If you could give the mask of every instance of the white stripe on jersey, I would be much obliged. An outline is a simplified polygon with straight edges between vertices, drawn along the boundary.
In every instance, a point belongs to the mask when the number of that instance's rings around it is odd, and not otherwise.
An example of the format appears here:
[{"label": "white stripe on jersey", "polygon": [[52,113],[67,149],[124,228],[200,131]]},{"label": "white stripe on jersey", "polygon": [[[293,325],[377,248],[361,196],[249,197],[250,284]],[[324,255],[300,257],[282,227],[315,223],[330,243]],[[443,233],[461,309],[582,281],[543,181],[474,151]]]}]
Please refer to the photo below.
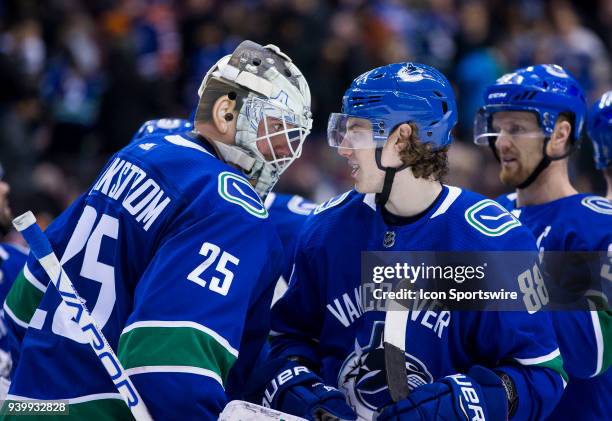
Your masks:
[{"label": "white stripe on jersey", "polygon": [[23,321],[17,317],[7,305],[5,301],[3,308],[5,312],[5,313],[9,315],[12,320],[18,325],[23,328],[27,329],[28,327],[28,322]]},{"label": "white stripe on jersey", "polygon": [[197,367],[187,366],[144,366],[140,367],[135,367],[125,370],[125,373],[129,376],[150,373],[185,373],[204,376],[208,377],[216,381],[224,389],[222,380],[218,374],[211,370]]},{"label": "white stripe on jersey", "polygon": [[[98,394],[94,394],[81,396],[74,398],[64,399],[66,398],[57,398],[60,400],[68,400],[69,404],[75,404],[98,400],[110,399],[114,399],[123,400],[119,393],[102,393]],[[5,400],[19,400],[17,401],[40,400],[37,398],[33,398],[17,395],[12,394],[8,394]]]},{"label": "white stripe on jersey", "polygon": [[144,327],[164,327],[179,328],[186,327],[198,330],[210,336],[237,359],[239,354],[238,350],[231,346],[227,340],[216,332],[207,327],[192,321],[173,321],[151,320],[149,321],[139,321],[125,327],[122,332],[122,335],[134,329]]},{"label": "white stripe on jersey", "polygon": [[436,217],[445,213],[454,202],[460,195],[462,191],[460,188],[454,186],[446,185],[448,189],[448,193],[446,197],[435,212],[430,216],[430,220]]},{"label": "white stripe on jersey", "polygon": [[[597,359],[595,372],[589,377],[594,377],[601,373],[603,363],[603,359],[604,347],[602,329],[600,324],[599,317],[597,311],[590,311],[591,318],[595,336],[597,348]],[[589,306],[594,309],[594,305],[589,301]]]},{"label": "white stripe on jersey", "polygon": [[31,284],[39,290],[44,293],[46,290],[46,286],[37,279],[32,273],[29,268],[27,263],[26,263],[23,268],[24,276]]},{"label": "white stripe on jersey", "polygon": [[524,359],[515,357],[514,359],[518,362],[523,365],[537,365],[552,360],[557,357],[560,356],[560,352],[558,348],[557,348],[548,354],[543,356],[531,358],[526,358]]}]

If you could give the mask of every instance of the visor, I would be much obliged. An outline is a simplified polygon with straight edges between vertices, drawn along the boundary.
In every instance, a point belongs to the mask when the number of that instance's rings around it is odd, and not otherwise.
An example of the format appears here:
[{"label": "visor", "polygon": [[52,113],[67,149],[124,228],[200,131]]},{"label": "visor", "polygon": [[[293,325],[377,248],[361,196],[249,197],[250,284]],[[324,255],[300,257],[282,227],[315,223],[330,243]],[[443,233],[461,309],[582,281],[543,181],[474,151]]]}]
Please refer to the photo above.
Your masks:
[{"label": "visor", "polygon": [[327,131],[328,143],[331,147],[351,149],[368,149],[375,148],[382,145],[386,139],[378,136],[374,136],[373,129],[373,123],[368,119],[340,113],[332,113],[329,118]]},{"label": "visor", "polygon": [[539,115],[534,111],[524,108],[514,109],[506,107],[487,106],[480,109],[476,114],[474,121],[474,143],[481,145],[488,145],[496,140],[500,135],[509,136],[514,140],[518,140],[528,138],[543,138],[545,135],[541,129],[534,131],[527,130],[520,124],[494,124],[494,114],[498,112],[507,111],[514,111],[533,112],[539,123]]}]

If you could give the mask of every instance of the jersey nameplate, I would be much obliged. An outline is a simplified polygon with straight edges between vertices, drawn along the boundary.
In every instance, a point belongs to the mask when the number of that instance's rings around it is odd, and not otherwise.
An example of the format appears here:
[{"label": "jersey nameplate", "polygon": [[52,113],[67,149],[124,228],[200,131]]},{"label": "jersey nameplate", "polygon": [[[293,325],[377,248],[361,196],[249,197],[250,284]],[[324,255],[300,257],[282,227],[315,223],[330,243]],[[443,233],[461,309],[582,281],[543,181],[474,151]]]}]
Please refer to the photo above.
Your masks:
[{"label": "jersey nameplate", "polygon": [[469,224],[485,235],[490,236],[501,236],[512,229],[521,225],[521,223],[496,202],[489,199],[485,199],[469,207],[465,212],[465,218]]},{"label": "jersey nameplate", "polygon": [[261,200],[258,194],[246,180],[238,175],[230,172],[224,171],[219,174],[218,179],[218,193],[223,199],[231,203],[238,205],[252,215],[258,218],[265,219],[268,217],[268,212]]}]

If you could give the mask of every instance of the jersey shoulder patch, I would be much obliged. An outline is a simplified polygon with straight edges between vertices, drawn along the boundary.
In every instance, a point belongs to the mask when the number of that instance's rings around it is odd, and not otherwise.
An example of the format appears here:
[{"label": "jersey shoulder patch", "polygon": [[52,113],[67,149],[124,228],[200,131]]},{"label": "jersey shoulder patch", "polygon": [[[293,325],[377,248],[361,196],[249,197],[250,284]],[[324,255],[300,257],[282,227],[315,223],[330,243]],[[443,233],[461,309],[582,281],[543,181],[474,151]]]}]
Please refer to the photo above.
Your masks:
[{"label": "jersey shoulder patch", "polygon": [[471,226],[484,235],[491,237],[501,236],[514,228],[521,226],[520,221],[508,212],[505,208],[495,201],[490,199],[483,199],[467,208],[464,214],[466,220]]},{"label": "jersey shoulder patch", "polygon": [[219,172],[218,179],[218,193],[222,199],[228,202],[239,206],[250,214],[258,218],[263,219],[268,218],[268,212],[259,195],[245,178],[237,174],[227,171]]},{"label": "jersey shoulder patch", "polygon": [[340,195],[335,197],[334,197],[324,202],[315,208],[313,212],[314,215],[317,215],[344,202],[345,200],[353,190],[350,190]]},{"label": "jersey shoulder patch", "polygon": [[612,202],[604,197],[596,196],[587,196],[581,199],[581,205],[595,212],[602,214],[608,215],[612,215]]},{"label": "jersey shoulder patch", "polygon": [[311,202],[298,195],[294,195],[287,203],[287,208],[292,212],[296,214],[307,216],[309,215],[318,207],[317,204]]}]

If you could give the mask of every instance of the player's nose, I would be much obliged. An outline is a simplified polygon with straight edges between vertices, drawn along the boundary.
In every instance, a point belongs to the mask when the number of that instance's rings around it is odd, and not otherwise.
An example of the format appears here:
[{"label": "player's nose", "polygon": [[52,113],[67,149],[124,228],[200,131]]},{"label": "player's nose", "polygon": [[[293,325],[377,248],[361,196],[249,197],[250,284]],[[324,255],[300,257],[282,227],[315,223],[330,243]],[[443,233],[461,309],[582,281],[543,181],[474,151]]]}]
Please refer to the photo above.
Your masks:
[{"label": "player's nose", "polygon": [[337,148],[338,152],[339,155],[345,158],[348,158],[352,156],[353,154],[353,150],[349,148],[341,146]]},{"label": "player's nose", "polygon": [[512,146],[512,140],[511,136],[506,133],[505,131],[501,131],[501,132],[497,137],[494,144],[496,149],[501,152],[505,152],[509,151]]},{"label": "player's nose", "polygon": [[285,139],[283,139],[276,142],[275,141],[274,150],[275,154],[278,158],[291,156],[291,151],[287,142]]}]

